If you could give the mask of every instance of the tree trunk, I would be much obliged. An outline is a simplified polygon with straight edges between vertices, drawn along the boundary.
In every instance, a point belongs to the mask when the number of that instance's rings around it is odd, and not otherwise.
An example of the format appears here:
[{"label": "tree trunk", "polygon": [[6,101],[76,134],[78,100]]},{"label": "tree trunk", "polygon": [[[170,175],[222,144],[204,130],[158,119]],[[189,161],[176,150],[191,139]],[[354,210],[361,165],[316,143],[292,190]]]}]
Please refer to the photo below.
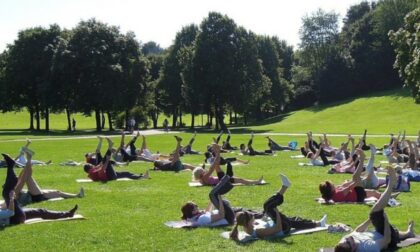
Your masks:
[{"label": "tree trunk", "polygon": [[238,123],[238,119],[236,111],[234,114],[234,120],[236,126]]},{"label": "tree trunk", "polygon": [[33,116],[34,118],[34,113],[32,109],[29,109],[30,117],[30,125],[29,130],[32,130],[30,131],[34,130],[34,123]]},{"label": "tree trunk", "polygon": [[215,116],[215,127],[216,131],[219,131],[219,119],[217,109],[216,107],[215,111],[216,109]]},{"label": "tree trunk", "polygon": [[[107,112],[108,120],[109,127],[109,131],[113,131],[114,130],[113,127],[112,123],[111,114],[110,112]],[[103,123],[104,125],[104,122]]]},{"label": "tree trunk", "polygon": [[48,132],[49,132],[49,110],[47,107],[45,110],[45,131]]},{"label": "tree trunk", "polygon": [[65,109],[66,113],[68,126],[67,130],[70,131],[72,131],[71,118],[70,110],[67,108]]},{"label": "tree trunk", "polygon": [[104,113],[105,112],[101,111],[101,129],[104,129],[105,125],[105,118]]},{"label": "tree trunk", "polygon": [[244,119],[244,125],[247,125],[247,116],[245,112],[243,117]]},{"label": "tree trunk", "polygon": [[183,127],[182,118],[182,112],[180,108],[179,111],[179,125],[181,129]]},{"label": "tree trunk", "polygon": [[177,108],[174,108],[173,111],[173,117],[172,128],[176,128],[177,126],[177,121],[178,117],[177,110],[178,112]]},{"label": "tree trunk", "polygon": [[36,106],[35,116],[36,118],[36,130],[39,131],[40,131],[40,112],[38,106]]},{"label": "tree trunk", "polygon": [[191,129],[194,129],[195,123],[195,114],[193,111],[191,114],[192,117],[191,122]]},{"label": "tree trunk", "polygon": [[101,132],[102,128],[101,130],[101,115],[100,110],[96,109],[95,110],[96,127],[96,131],[98,132]]},{"label": "tree trunk", "polygon": [[158,125],[158,111],[156,108],[156,110],[152,112],[152,116],[153,128],[156,129],[157,129]]},{"label": "tree trunk", "polygon": [[232,112],[230,109],[229,116],[229,124],[232,125],[233,123],[233,119]]},{"label": "tree trunk", "polygon": [[124,121],[125,123],[125,127],[124,127],[126,131],[130,130],[128,128],[128,124],[129,112],[127,109],[125,112],[125,121]]}]

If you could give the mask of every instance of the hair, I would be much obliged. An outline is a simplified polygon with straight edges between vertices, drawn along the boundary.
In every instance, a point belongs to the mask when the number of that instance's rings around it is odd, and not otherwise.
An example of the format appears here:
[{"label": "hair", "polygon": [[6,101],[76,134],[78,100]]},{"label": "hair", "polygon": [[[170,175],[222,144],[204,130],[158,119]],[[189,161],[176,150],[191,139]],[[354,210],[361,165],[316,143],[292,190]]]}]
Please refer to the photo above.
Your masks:
[{"label": "hair", "polygon": [[307,158],[313,158],[311,157],[315,154],[313,152],[309,151],[308,151],[306,155]]},{"label": "hair", "polygon": [[248,225],[252,218],[253,217],[252,214],[247,211],[241,211],[237,213],[236,213],[235,217],[236,221],[236,223],[233,229],[230,233],[230,238],[234,240],[237,240],[238,238],[238,227],[239,225],[244,226]]},{"label": "hair", "polygon": [[93,167],[93,165],[92,164],[88,164],[88,163],[84,165],[83,168],[86,173],[90,173],[89,172]]},{"label": "hair", "polygon": [[201,176],[204,172],[204,169],[201,167],[196,167],[192,172],[192,180],[196,181],[200,180]]},{"label": "hair", "polygon": [[325,181],[325,182],[320,184],[319,187],[319,189],[321,193],[321,197],[326,201],[328,201],[332,199],[333,193],[332,189],[333,185],[330,181]]},{"label": "hair", "polygon": [[334,249],[335,252],[351,252],[352,250],[352,249],[348,243],[347,242],[345,243],[340,243],[335,246]]},{"label": "hair", "polygon": [[185,220],[193,217],[193,211],[195,207],[195,204],[193,202],[189,201],[181,207],[181,210],[182,214],[181,219]]}]

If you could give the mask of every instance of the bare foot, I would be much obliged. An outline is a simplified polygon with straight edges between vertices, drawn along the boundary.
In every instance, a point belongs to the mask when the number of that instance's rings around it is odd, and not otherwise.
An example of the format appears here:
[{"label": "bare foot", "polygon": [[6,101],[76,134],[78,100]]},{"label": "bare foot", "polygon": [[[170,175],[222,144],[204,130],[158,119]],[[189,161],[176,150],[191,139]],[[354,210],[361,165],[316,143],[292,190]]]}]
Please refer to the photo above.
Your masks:
[{"label": "bare foot", "polygon": [[414,226],[414,222],[415,221],[411,220],[408,225],[407,234],[408,232],[409,238],[411,238],[415,237]]}]

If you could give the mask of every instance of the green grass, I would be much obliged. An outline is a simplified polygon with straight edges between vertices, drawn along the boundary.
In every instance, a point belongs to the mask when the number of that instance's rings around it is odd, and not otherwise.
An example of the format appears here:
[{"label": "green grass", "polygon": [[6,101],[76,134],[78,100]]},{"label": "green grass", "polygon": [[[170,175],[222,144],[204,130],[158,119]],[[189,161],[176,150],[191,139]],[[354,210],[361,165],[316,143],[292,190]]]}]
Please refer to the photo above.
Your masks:
[{"label": "green grass", "polygon": [[315,107],[293,112],[262,122],[264,125],[252,127],[253,130],[259,131],[282,132],[306,132],[311,129],[313,132],[344,133],[360,134],[367,128],[370,134],[386,134],[390,132],[397,132],[404,129],[407,130],[407,134],[416,135],[419,129],[420,121],[420,105],[415,103],[406,90],[393,90],[364,97],[348,100],[342,102]]},{"label": "green grass", "polygon": [[[180,205],[189,200],[193,200],[204,208],[207,204],[209,188],[205,187],[198,188],[188,187],[187,183],[191,178],[191,173],[151,172],[152,179],[147,181],[118,182],[78,184],[74,179],[86,177],[81,167],[60,167],[58,163],[67,159],[82,160],[85,152],[93,150],[96,145],[96,139],[75,139],[58,141],[34,140],[31,147],[36,151],[35,158],[42,160],[53,159],[54,165],[34,168],[34,175],[42,187],[59,189],[70,192],[77,192],[80,186],[85,187],[86,198],[34,204],[33,207],[44,207],[56,210],[70,209],[74,204],[79,204],[79,212],[89,219],[82,221],[63,222],[13,226],[2,230],[2,251],[143,251],[213,251],[217,249],[228,251],[272,251],[276,250],[293,251],[314,251],[323,246],[332,246],[340,239],[340,235],[322,232],[309,235],[293,236],[272,241],[259,241],[244,245],[220,238],[218,234],[230,228],[222,228],[185,230],[169,229],[162,224],[166,221],[180,219]],[[235,174],[240,177],[251,178],[259,178],[262,174],[269,184],[265,186],[243,187],[236,187],[227,196],[232,205],[255,209],[260,209],[264,200],[279,188],[278,172],[282,172],[288,175],[292,182],[292,186],[286,194],[285,202],[280,209],[287,215],[295,215],[317,219],[327,212],[329,222],[343,222],[355,227],[367,217],[369,207],[362,205],[349,205],[323,206],[314,202],[314,198],[318,196],[317,186],[321,180],[329,179],[336,183],[350,178],[350,175],[330,175],[326,173],[327,168],[301,167],[297,166],[298,160],[289,158],[292,152],[281,152],[275,157],[237,157],[251,160],[250,165],[235,167]],[[398,227],[405,228],[408,220],[413,219],[420,224],[420,218],[417,213],[420,209],[420,202],[416,200],[420,189],[418,184],[413,183],[412,192],[402,194],[399,199],[404,204],[400,207],[387,209],[390,219]],[[148,136],[148,144],[152,150],[167,153],[174,147],[173,134]],[[24,141],[0,141],[1,151],[15,154]],[[194,146],[201,151],[215,134],[199,134]],[[128,167],[118,168],[138,173],[150,168],[150,163],[132,163]],[[184,156],[183,162],[196,164],[201,163],[203,156]],[[255,136],[255,148],[261,150],[265,148],[266,140],[261,136]],[[248,135],[232,135],[232,141],[234,145],[247,141]],[[287,142],[291,137],[273,137],[281,143]],[[373,138],[375,145],[385,143],[387,139]],[[344,139],[331,137],[332,141],[337,144]],[[5,171],[0,169],[0,180],[4,179]],[[403,251],[418,251],[418,247],[412,247]],[[190,134],[181,134],[186,142]],[[302,143],[303,137],[293,138]],[[225,156],[235,156],[233,153]]]},{"label": "green grass", "polygon": [[[34,176],[43,188],[53,188],[68,192],[77,192],[82,185],[86,192],[86,198],[34,204],[30,206],[59,210],[66,210],[79,203],[79,212],[88,220],[12,226],[2,230],[1,251],[213,251],[217,249],[225,251],[317,251],[320,247],[333,246],[342,235],[323,232],[307,235],[293,236],[271,241],[258,241],[244,245],[239,245],[232,241],[222,239],[218,234],[230,228],[221,228],[185,230],[169,229],[162,224],[166,221],[180,219],[180,206],[186,201],[193,200],[203,208],[207,206],[209,187],[196,188],[187,186],[192,173],[152,172],[150,181],[139,181],[77,184],[74,179],[87,177],[80,167],[60,167],[59,163],[68,159],[82,161],[84,153],[94,150],[98,140],[91,138],[69,139],[74,136],[94,135],[95,119],[76,114],[78,132],[71,134],[65,132],[66,126],[65,115],[54,115],[51,119],[52,133],[33,133],[24,129],[28,127],[28,116],[26,112],[0,114],[0,151],[15,155],[28,136],[33,139],[32,148],[36,152],[35,159],[44,160],[53,159],[53,165],[34,168]],[[303,133],[307,131],[334,133],[362,133],[366,127],[371,134],[385,134],[403,129],[412,135],[416,135],[420,122],[417,116],[419,108],[404,91],[383,93],[320,107],[294,112],[282,118],[274,118],[262,125],[233,129],[232,144],[236,146],[247,141],[249,136],[237,133],[260,132],[280,132]],[[328,179],[336,183],[350,179],[351,175],[328,175],[327,168],[311,167],[301,167],[296,164],[305,160],[290,159],[291,152],[280,152],[275,157],[236,157],[250,160],[250,165],[234,167],[236,176],[256,179],[263,175],[269,185],[249,187],[236,187],[227,196],[232,205],[261,210],[264,200],[278,190],[280,184],[278,176],[279,172],[285,173],[292,180],[292,186],[285,196],[285,202],[279,209],[287,215],[318,219],[327,212],[329,223],[340,222],[356,226],[367,218],[369,207],[362,205],[348,205],[326,206],[315,203],[314,198],[319,196],[318,185],[321,181]],[[412,219],[420,224],[418,195],[420,187],[417,183],[412,183],[412,192],[399,195],[402,206],[386,210],[392,223],[404,230],[408,220]],[[148,144],[153,152],[169,153],[175,146],[173,134],[148,136]],[[201,152],[216,134],[200,129],[194,147]],[[127,167],[117,168],[138,173],[143,172],[152,166],[146,163],[132,163]],[[266,139],[256,134],[253,146],[258,150],[266,149]],[[272,136],[280,143],[284,144],[293,139],[303,144],[304,137]],[[185,163],[199,164],[203,159],[202,155],[182,157]],[[387,138],[367,138],[378,146],[388,142]],[[338,145],[344,137],[331,137],[333,144]],[[418,245],[400,251],[419,251]],[[4,180],[5,170],[0,168],[0,181]],[[184,143],[189,140],[190,134],[183,133]],[[119,142],[119,137],[113,135],[114,142]],[[376,164],[384,158],[379,155]],[[224,156],[236,156],[236,154],[224,154]],[[56,138],[47,141],[46,137]]]}]

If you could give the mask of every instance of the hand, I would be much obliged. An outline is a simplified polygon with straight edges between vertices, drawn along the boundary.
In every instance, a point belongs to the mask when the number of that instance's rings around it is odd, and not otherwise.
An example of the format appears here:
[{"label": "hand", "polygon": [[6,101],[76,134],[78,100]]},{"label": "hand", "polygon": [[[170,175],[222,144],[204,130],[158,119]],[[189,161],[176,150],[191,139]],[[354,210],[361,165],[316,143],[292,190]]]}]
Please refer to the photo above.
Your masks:
[{"label": "hand", "polygon": [[13,190],[11,192],[10,190],[9,197],[11,200],[15,199],[16,194],[15,193]]}]

